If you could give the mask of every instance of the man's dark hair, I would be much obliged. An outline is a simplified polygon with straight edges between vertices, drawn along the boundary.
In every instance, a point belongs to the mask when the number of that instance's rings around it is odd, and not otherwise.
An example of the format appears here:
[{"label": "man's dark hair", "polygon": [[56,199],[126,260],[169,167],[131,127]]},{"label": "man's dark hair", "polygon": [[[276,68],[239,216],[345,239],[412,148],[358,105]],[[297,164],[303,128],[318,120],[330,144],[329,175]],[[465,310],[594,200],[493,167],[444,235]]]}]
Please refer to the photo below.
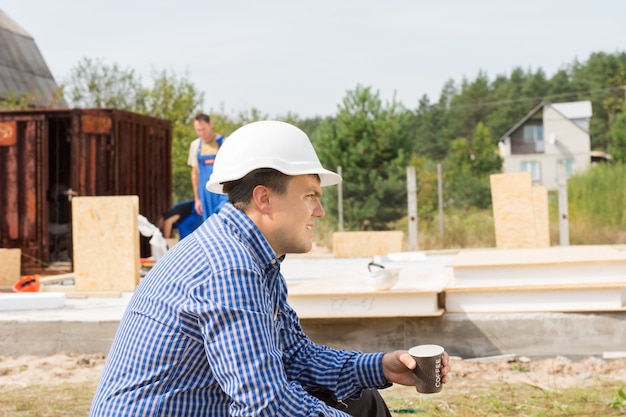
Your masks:
[{"label": "man's dark hair", "polygon": [[210,123],[210,116],[201,112],[194,117],[194,121],[203,121],[207,123]]},{"label": "man's dark hair", "polygon": [[289,182],[293,177],[285,174],[277,170],[269,168],[261,168],[252,171],[239,180],[231,181],[224,183],[223,190],[236,208],[243,211],[252,199],[252,193],[255,187],[259,185],[265,186],[271,189],[281,195],[287,192],[287,187]]}]

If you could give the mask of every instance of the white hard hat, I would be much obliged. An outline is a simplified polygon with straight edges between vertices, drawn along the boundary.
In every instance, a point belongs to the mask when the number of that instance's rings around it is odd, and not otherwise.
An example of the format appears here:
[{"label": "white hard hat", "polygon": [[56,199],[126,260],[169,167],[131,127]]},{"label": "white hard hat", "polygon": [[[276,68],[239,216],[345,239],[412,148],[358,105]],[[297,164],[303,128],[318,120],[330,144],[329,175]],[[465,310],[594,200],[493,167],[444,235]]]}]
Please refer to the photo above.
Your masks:
[{"label": "white hard hat", "polygon": [[221,146],[214,161],[213,171],[206,185],[207,190],[218,193],[223,193],[223,183],[240,179],[255,169],[264,168],[273,168],[287,175],[317,174],[320,178],[320,186],[336,185],[341,182],[341,177],[337,174],[323,168],[320,162],[308,136],[300,129],[290,124],[279,121],[259,121],[242,126],[230,135]]}]

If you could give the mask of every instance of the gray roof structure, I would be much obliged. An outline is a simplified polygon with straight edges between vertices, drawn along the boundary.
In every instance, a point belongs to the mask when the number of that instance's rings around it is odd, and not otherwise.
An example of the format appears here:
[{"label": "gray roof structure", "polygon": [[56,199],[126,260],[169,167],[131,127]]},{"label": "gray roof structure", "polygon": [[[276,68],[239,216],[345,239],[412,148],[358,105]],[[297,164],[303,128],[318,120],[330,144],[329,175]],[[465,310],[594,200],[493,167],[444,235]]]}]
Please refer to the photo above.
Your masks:
[{"label": "gray roof structure", "polygon": [[576,102],[555,103],[545,102],[541,102],[534,108],[523,118],[499,138],[498,142],[503,142],[514,132],[530,119],[538,112],[542,110],[546,106],[550,106],[581,129],[588,133],[589,131],[589,119],[592,115],[591,101],[578,101]]},{"label": "gray roof structure", "polygon": [[33,38],[22,28],[0,9],[0,100],[5,100],[11,97],[19,98],[23,95],[28,95],[32,105],[47,107],[67,107],[64,100],[55,100],[55,95],[58,91],[58,87]]}]

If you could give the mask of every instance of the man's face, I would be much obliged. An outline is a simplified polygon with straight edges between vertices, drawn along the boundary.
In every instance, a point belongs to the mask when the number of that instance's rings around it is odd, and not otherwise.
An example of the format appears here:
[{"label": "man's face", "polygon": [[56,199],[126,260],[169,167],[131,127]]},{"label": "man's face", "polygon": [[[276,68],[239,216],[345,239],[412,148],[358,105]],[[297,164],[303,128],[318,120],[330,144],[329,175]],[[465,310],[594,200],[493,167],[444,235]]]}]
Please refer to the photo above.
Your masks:
[{"label": "man's face", "polygon": [[289,181],[286,194],[280,195],[274,192],[271,195],[271,207],[272,225],[268,239],[278,256],[288,253],[304,253],[311,250],[314,224],[316,219],[324,216],[325,212],[321,204],[320,199],[322,194],[319,179],[316,175],[300,175],[294,177]]},{"label": "man's face", "polygon": [[205,142],[210,142],[213,138],[212,132],[213,124],[202,120],[194,120],[194,128],[197,135]]}]

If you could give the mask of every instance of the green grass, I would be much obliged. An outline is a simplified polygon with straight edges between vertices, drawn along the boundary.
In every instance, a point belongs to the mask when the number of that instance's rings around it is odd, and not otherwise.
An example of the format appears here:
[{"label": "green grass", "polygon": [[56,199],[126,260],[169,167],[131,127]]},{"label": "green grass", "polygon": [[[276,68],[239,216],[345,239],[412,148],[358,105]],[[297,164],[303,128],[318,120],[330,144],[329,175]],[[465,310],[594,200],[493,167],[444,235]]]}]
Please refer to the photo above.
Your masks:
[{"label": "green grass", "polygon": [[[492,248],[496,247],[495,236],[495,230],[492,210],[475,210],[455,210],[444,213],[444,232],[442,237],[439,228],[439,220],[435,219],[431,221],[418,221],[418,244],[419,250],[486,248]],[[593,215],[584,216],[579,208],[575,215],[570,210],[569,231],[569,240],[571,245],[597,245],[626,244],[626,225],[610,225],[608,219],[604,224],[589,220]],[[550,241],[552,246],[558,246],[560,242],[560,235],[558,215],[558,202],[555,195],[551,193],[549,202],[550,234]],[[317,244],[328,249],[332,249],[332,235],[335,230],[327,221],[321,220],[315,230],[315,240]],[[389,229],[402,231],[405,235],[404,250],[409,250],[408,235],[408,221],[404,219],[392,225]]]},{"label": "green grass", "polygon": [[[467,417],[499,417],[518,416],[539,417],[578,416],[609,417],[626,415],[626,396],[623,382],[606,380],[596,380],[590,385],[557,390],[546,390],[526,384],[493,384],[487,387],[458,387],[448,384],[441,393],[432,395],[418,394],[413,387],[396,387],[381,391],[393,415],[398,417],[415,415]],[[87,417],[96,382],[84,383],[34,386],[0,391],[0,417]]]},{"label": "green grass", "polygon": [[[569,242],[573,245],[626,244],[626,164],[611,164],[598,166],[583,173],[572,176],[568,182],[568,198]],[[448,207],[444,212],[443,224],[444,228],[442,236],[439,227],[439,217],[436,212],[429,216],[420,215],[418,219],[418,245],[420,250],[478,248],[495,248],[495,230],[492,209],[483,210],[475,209],[462,210]],[[553,246],[560,245],[559,229],[558,192],[552,190],[549,194],[550,241]],[[316,244],[332,250],[332,235],[337,226],[328,219],[321,219],[315,231]],[[388,226],[390,230],[399,230],[408,235],[408,219],[404,218]],[[408,251],[408,236],[404,248]]]},{"label": "green grass", "polygon": [[64,383],[56,385],[38,385],[21,388],[0,391],[0,417],[84,417],[88,415],[91,402],[98,381],[96,381],[85,383]]},{"label": "green grass", "polygon": [[551,391],[524,384],[503,384],[480,388],[471,388],[461,391],[445,387],[441,394],[429,395],[417,394],[413,388],[404,387],[383,392],[384,397],[394,416],[426,415],[432,416],[477,417],[490,417],[527,416],[537,417],[578,416],[609,417],[626,415],[626,398],[622,397],[624,383],[612,381],[598,381],[593,386],[577,387]]}]

